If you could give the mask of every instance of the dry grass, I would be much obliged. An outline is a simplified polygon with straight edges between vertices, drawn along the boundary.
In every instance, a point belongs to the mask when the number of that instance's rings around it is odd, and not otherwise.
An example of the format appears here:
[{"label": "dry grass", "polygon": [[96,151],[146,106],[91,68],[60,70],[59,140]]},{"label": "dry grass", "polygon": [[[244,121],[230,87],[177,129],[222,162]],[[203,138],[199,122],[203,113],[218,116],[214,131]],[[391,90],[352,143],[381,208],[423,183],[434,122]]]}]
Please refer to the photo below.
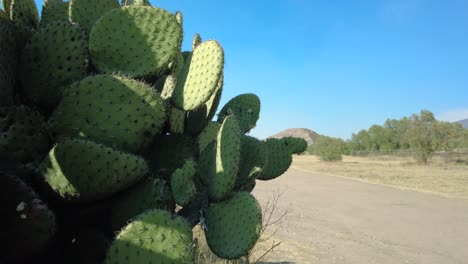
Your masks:
[{"label": "dry grass", "polygon": [[410,158],[403,158],[387,156],[372,158],[344,156],[342,162],[322,162],[316,156],[308,155],[294,156],[293,168],[301,169],[339,176],[351,178],[373,183],[389,185],[397,187],[413,189],[434,193],[450,197],[459,197],[468,198],[468,164],[464,164],[437,162],[433,162],[426,165],[419,164]]}]

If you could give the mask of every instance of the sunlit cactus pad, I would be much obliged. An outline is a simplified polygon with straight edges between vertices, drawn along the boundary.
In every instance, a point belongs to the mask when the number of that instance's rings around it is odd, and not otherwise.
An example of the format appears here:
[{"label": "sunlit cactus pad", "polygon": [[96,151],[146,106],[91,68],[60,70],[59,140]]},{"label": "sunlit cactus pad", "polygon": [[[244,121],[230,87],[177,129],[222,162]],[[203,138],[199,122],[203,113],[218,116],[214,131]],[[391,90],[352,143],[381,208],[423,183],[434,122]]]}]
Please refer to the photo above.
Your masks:
[{"label": "sunlit cactus pad", "polygon": [[143,6],[126,6],[119,9],[114,9],[100,17],[92,29],[90,35],[90,54],[95,65],[100,71],[108,73],[118,72],[122,74],[134,77],[142,77],[162,73],[168,69],[170,64],[176,57],[181,45],[182,37],[182,30],[174,15],[162,9]]},{"label": "sunlit cactus pad", "polygon": [[191,55],[186,58],[184,66],[177,81],[176,87],[172,96],[172,103],[177,107],[186,111],[196,109],[200,107],[208,101],[218,86],[220,79],[221,79],[224,66],[224,52],[221,46],[215,41],[206,41],[197,46]]},{"label": "sunlit cactus pad", "polygon": [[192,231],[187,221],[180,217],[173,217],[169,212],[161,210],[152,210],[138,216],[123,229],[109,248],[107,258],[105,264],[136,263],[187,264],[193,263],[193,252]]}]

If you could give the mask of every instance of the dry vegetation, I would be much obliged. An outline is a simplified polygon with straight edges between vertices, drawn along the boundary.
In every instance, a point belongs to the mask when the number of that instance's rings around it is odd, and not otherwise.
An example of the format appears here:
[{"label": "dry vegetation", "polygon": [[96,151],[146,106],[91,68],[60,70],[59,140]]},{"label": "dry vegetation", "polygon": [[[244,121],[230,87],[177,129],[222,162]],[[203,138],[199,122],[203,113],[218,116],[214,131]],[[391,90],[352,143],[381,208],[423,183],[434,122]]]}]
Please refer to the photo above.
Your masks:
[{"label": "dry vegetation", "polygon": [[425,165],[417,163],[413,159],[389,156],[383,156],[371,158],[365,157],[344,156],[342,161],[336,162],[324,162],[319,160],[316,156],[310,155],[294,156],[293,168],[319,172],[323,174],[327,174],[356,179],[372,183],[384,184],[402,188],[414,189],[427,192],[436,193],[444,196],[468,198],[468,164],[451,162],[449,163],[436,160]]}]

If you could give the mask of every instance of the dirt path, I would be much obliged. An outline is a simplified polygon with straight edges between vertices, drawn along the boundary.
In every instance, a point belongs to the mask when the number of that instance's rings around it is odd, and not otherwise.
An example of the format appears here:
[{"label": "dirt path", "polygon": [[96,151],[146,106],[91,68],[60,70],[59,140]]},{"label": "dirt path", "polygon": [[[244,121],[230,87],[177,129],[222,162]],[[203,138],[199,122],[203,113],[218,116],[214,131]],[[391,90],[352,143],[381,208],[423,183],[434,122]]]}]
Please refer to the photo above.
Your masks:
[{"label": "dirt path", "polygon": [[468,201],[463,199],[446,198],[424,193],[401,190],[381,185],[377,185],[295,169],[291,169],[280,178],[267,182],[258,182],[254,194],[264,206],[274,191],[286,190],[280,199],[276,213],[282,213],[289,207],[293,210],[284,219],[275,237],[283,242],[270,256],[269,263],[315,263],[326,264],[330,263],[371,264],[421,263],[428,264],[459,264],[468,263]]}]

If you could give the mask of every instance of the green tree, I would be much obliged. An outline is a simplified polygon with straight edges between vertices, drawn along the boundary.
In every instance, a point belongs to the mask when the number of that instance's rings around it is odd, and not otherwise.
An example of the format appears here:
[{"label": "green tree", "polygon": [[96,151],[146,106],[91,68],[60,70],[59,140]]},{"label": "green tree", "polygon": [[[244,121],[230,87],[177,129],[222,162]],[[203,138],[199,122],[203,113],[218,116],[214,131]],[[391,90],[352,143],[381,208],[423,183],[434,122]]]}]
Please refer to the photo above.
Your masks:
[{"label": "green tree", "polygon": [[405,134],[404,139],[410,146],[414,150],[418,153],[418,158],[424,163],[427,163],[428,160],[432,155],[438,148],[440,143],[436,132],[436,128],[437,122],[432,112],[426,110],[422,110],[419,115],[413,114],[411,118],[411,123],[408,129]]},{"label": "green tree", "polygon": [[342,160],[342,155],[346,148],[346,144],[344,140],[337,138],[330,137],[326,136],[319,136],[313,145],[313,153],[318,156],[319,156],[321,160],[326,161],[335,161]]},{"label": "green tree", "polygon": [[355,151],[370,150],[371,148],[371,143],[369,134],[366,130],[362,130],[355,134],[353,133],[349,144],[351,149],[351,150]]}]

